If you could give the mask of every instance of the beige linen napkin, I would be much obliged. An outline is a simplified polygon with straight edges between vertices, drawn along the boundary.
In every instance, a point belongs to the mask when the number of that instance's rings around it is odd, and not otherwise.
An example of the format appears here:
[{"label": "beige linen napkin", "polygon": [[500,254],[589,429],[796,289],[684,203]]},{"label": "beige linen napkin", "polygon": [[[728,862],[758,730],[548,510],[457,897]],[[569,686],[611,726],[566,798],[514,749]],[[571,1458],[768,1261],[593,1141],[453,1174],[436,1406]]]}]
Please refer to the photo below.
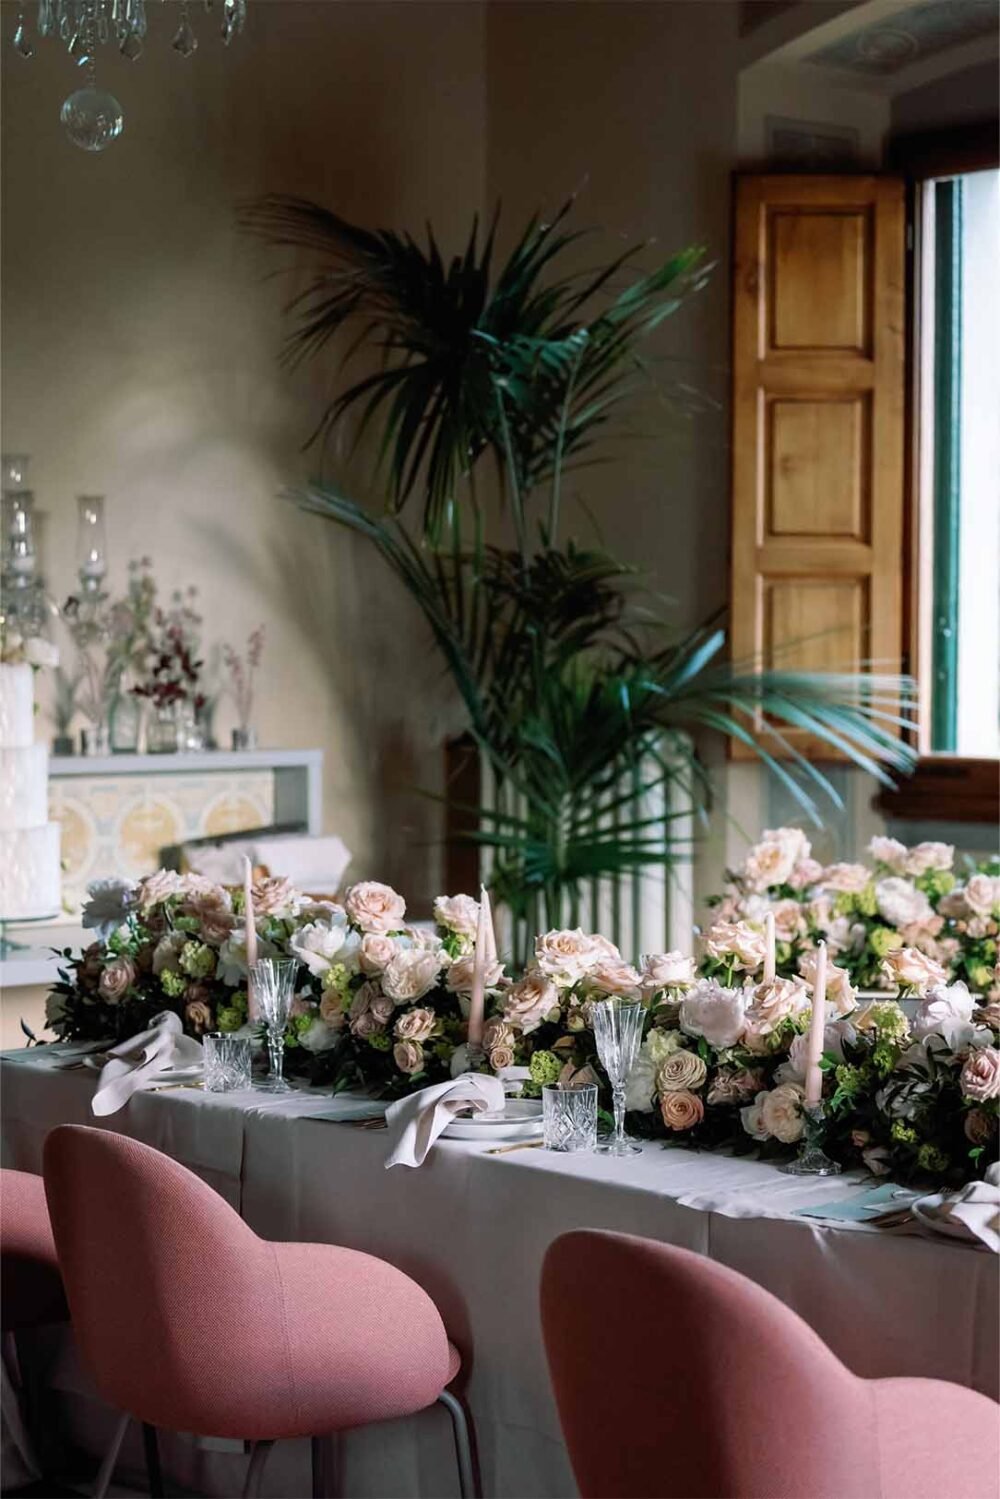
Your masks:
[{"label": "beige linen napkin", "polygon": [[385,1113],[390,1136],[386,1168],[396,1165],[419,1166],[440,1134],[460,1112],[503,1111],[505,1101],[503,1084],[497,1076],[467,1072],[458,1077],[423,1090],[393,1103]]},{"label": "beige linen napkin", "polygon": [[984,1180],[972,1182],[953,1194],[944,1194],[939,1198],[919,1200],[922,1220],[933,1228],[940,1224],[942,1230],[954,1235],[978,1241],[995,1253],[1000,1253],[1000,1163],[995,1163],[987,1169]]},{"label": "beige linen napkin", "polygon": [[200,1065],[203,1061],[203,1050],[200,1043],[184,1035],[180,1018],[172,1012],[164,1012],[154,1017],[149,1029],[107,1051],[99,1084],[90,1105],[95,1116],[111,1115],[122,1108],[134,1092],[152,1084],[168,1069]]}]

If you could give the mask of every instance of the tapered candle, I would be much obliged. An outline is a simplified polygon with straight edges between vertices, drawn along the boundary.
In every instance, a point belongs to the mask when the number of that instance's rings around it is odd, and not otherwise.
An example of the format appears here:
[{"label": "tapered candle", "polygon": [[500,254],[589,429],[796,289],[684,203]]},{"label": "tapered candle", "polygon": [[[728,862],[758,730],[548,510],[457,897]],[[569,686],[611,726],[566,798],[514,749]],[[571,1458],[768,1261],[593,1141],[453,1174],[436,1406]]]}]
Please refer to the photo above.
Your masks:
[{"label": "tapered candle", "polygon": [[469,1046],[479,1048],[482,1044],[485,1010],[485,977],[490,939],[491,923],[488,897],[484,888],[481,892],[474,957],[473,979],[470,1002],[467,1036]]},{"label": "tapered candle", "polygon": [[807,1044],[805,1083],[805,1104],[819,1104],[822,1094],[822,1075],[819,1063],[823,1052],[826,1012],[826,983],[827,951],[825,941],[817,944],[813,989],[812,1012]]},{"label": "tapered candle", "polygon": [[774,981],[776,973],[775,923],[773,912],[769,910],[765,916],[765,950],[763,974],[763,982],[768,985]]},{"label": "tapered candle", "polygon": [[251,971],[257,960],[257,938],[252,890],[252,868],[250,858],[244,857],[244,911],[246,956],[248,971],[248,1017],[251,1021],[258,1019],[258,1009],[253,990]]},{"label": "tapered candle", "polygon": [[485,905],[486,917],[486,963],[488,967],[496,963],[498,953],[496,936],[491,904],[489,893],[485,886],[481,886],[481,908]]}]

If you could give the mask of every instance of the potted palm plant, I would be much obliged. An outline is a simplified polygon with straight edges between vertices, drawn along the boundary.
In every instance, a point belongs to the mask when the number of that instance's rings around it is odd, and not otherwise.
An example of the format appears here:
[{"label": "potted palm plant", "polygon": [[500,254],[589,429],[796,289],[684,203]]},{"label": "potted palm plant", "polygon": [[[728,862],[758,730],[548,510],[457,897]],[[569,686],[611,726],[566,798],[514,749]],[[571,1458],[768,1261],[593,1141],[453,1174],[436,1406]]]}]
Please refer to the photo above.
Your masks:
[{"label": "potted palm plant", "polygon": [[[642,355],[648,336],[705,282],[703,253],[688,249],[646,270],[631,250],[587,275],[563,269],[577,234],[568,227],[569,203],[549,223],[533,217],[506,258],[496,255],[496,218],[483,235],[475,222],[463,253],[447,261],[429,230],[426,245],[389,230],[368,231],[309,201],[270,196],[244,210],[244,226],[271,244],[308,252],[316,266],[291,305],[290,358],[332,358],[337,382],[314,437],[354,425],[356,438],[375,430],[386,506],[377,514],[331,483],[315,483],[292,496],[300,505],[367,538],[418,602],[459,693],[491,788],[465,835],[490,854],[493,893],[512,913],[516,959],[532,930],[574,922],[585,892],[603,879],[665,866],[690,853],[666,806],[707,809],[712,786],[696,747],[707,733],[748,744],[815,821],[820,798],[838,799],[829,779],[790,741],[789,728],[823,742],[886,782],[912,762],[900,732],[910,714],[907,685],[884,675],[841,676],[770,670],[728,659],[722,617],[678,631],[634,569],[567,534],[564,479],[571,467],[591,459],[646,372]],[[511,544],[495,543],[480,478],[487,466],[497,475],[492,491],[507,517]],[[352,360],[377,349],[379,366],[356,372]]]}]

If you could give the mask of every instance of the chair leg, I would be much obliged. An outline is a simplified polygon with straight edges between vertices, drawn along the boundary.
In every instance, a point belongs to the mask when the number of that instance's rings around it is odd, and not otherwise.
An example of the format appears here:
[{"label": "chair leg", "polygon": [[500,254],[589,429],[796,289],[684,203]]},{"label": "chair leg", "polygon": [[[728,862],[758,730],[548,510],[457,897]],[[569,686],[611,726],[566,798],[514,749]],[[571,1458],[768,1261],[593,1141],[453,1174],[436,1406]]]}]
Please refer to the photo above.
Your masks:
[{"label": "chair leg", "polygon": [[341,1499],[340,1447],[338,1435],[334,1433],[321,1437],[312,1437],[311,1442],[312,1476],[312,1499]]},{"label": "chair leg", "polygon": [[437,1400],[446,1408],[451,1418],[455,1443],[461,1499],[482,1499],[482,1495],[472,1423],[462,1401],[449,1390],[443,1390]]},{"label": "chair leg", "polygon": [[128,1414],[122,1414],[107,1450],[103,1458],[95,1480],[92,1499],[105,1499],[117,1462],[120,1451],[130,1420]]},{"label": "chair leg", "polygon": [[164,1499],[164,1493],[156,1427],[143,1422],[143,1443],[150,1495],[152,1499]]},{"label": "chair leg", "polygon": [[243,1491],[243,1499],[255,1499],[258,1493],[265,1463],[274,1443],[271,1439],[254,1442]]}]

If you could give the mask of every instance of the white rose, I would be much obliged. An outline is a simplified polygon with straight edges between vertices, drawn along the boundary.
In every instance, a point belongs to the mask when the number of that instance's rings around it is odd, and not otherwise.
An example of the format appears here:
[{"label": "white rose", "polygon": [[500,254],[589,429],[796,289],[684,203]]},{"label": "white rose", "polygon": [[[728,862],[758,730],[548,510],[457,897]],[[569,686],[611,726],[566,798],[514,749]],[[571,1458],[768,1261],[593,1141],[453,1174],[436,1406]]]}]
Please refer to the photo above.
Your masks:
[{"label": "white rose", "polygon": [[763,1123],[763,1103],[768,1095],[766,1089],[758,1092],[753,1103],[740,1109],[742,1127],[753,1139],[762,1142],[769,1138],[769,1132]]},{"label": "white rose", "polygon": [[866,866],[854,863],[835,863],[824,869],[820,882],[825,889],[848,893],[857,893],[864,889],[872,876]]},{"label": "white rose", "polygon": [[762,891],[788,882],[797,864],[809,857],[810,849],[807,839],[799,829],[781,828],[774,830],[766,830],[760,842],[751,849],[744,862],[743,877],[748,887],[753,890]]},{"label": "white rose", "polygon": [[748,926],[746,922],[716,922],[705,936],[705,950],[707,955],[718,960],[735,959],[735,966],[754,973],[763,963],[765,952],[765,939],[762,933]]},{"label": "white rose", "polygon": [[783,1083],[765,1094],[760,1107],[761,1124],[768,1134],[787,1144],[793,1144],[801,1138],[804,1127],[802,1104],[804,1089],[795,1083]]},{"label": "white rose", "polygon": [[188,933],[173,930],[160,939],[153,952],[152,965],[153,974],[158,976],[167,971],[178,972],[180,952],[190,938]]},{"label": "white rose", "polygon": [[56,645],[40,637],[29,637],[23,644],[23,653],[25,661],[36,668],[53,668],[59,665],[59,651]]},{"label": "white rose", "polygon": [[321,1019],[316,1019],[305,1031],[298,1034],[298,1043],[313,1054],[320,1053],[331,1049],[337,1045],[339,1040],[338,1030],[328,1025]]},{"label": "white rose", "polygon": [[789,943],[805,933],[806,923],[803,909],[799,902],[793,899],[785,899],[775,902],[771,909],[774,921],[776,940]]},{"label": "white rose", "polygon": [[925,894],[904,878],[892,876],[878,881],[875,888],[876,901],[879,913],[889,925],[898,928],[925,923],[933,917],[933,911]]},{"label": "white rose", "polygon": [[297,929],[289,939],[289,947],[314,977],[322,977],[343,949],[349,933],[346,918],[342,923],[311,922]]},{"label": "white rose", "polygon": [[798,862],[792,871],[788,881],[789,885],[797,891],[802,891],[818,882],[823,872],[821,863],[810,857]]},{"label": "white rose", "polygon": [[953,1051],[970,1039],[975,1029],[971,1021],[976,1000],[962,981],[954,984],[932,988],[917,1009],[912,1020],[912,1034],[916,1040],[922,1041],[932,1034],[940,1034]]},{"label": "white rose", "polygon": [[994,877],[981,873],[975,873],[967,881],[964,888],[964,900],[974,915],[989,917],[1000,904],[1000,877]]},{"label": "white rose", "polygon": [[604,939],[598,940],[578,928],[571,930],[552,930],[536,939],[535,952],[536,966],[541,972],[567,986],[575,985],[602,957],[611,956],[605,949]]},{"label": "white rose", "polygon": [[925,841],[914,846],[907,854],[904,867],[906,874],[915,877],[933,870],[946,871],[951,869],[954,861],[954,847],[943,842]]},{"label": "white rose", "polygon": [[720,1049],[736,1045],[741,1038],[745,1028],[744,1011],[745,1005],[744,992],[740,989],[725,988],[713,981],[701,981],[683,1000],[680,1011],[680,1024],[683,1031],[689,1035],[703,1037],[711,1046]]},{"label": "white rose", "polygon": [[900,875],[905,871],[908,851],[904,845],[896,839],[880,836],[876,836],[870,841],[868,850],[873,859]]},{"label": "white rose", "polygon": [[346,894],[345,907],[350,920],[363,932],[384,934],[398,929],[402,926],[405,913],[405,900],[388,885],[372,881],[367,881],[353,885]]},{"label": "white rose", "polygon": [[437,923],[448,930],[465,937],[475,939],[477,933],[479,916],[479,903],[464,893],[452,897],[440,896],[434,902],[434,916]]},{"label": "white rose", "polygon": [[396,941],[391,937],[378,933],[366,933],[361,940],[359,951],[359,962],[361,971],[368,976],[377,976],[383,972],[399,949]]},{"label": "white rose", "polygon": [[654,1106],[653,1099],[657,1066],[649,1054],[648,1043],[644,1042],[627,1080],[625,1105],[626,1109],[647,1113],[653,1112]]},{"label": "white rose", "polygon": [[381,983],[385,994],[398,1003],[408,1003],[420,999],[435,987],[442,967],[441,958],[437,953],[416,949],[398,951],[382,974]]}]

